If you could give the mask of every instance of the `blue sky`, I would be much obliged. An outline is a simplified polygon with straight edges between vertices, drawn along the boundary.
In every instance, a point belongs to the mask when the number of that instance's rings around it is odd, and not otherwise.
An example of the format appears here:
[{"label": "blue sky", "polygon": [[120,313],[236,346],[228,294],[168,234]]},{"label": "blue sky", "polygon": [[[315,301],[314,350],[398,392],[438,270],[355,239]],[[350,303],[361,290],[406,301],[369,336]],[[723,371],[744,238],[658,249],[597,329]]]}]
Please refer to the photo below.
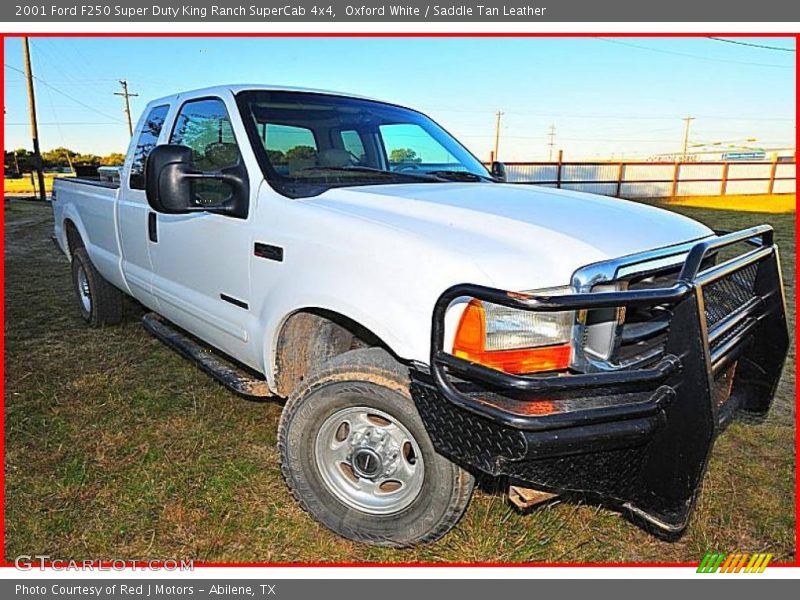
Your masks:
[{"label": "blue sky", "polygon": [[[149,99],[186,89],[224,83],[258,82],[346,91],[408,105],[428,113],[465,143],[479,158],[486,159],[494,143],[495,111],[503,110],[500,158],[506,161],[548,159],[548,129],[555,124],[555,149],[564,149],[565,159],[610,158],[644,158],[653,154],[681,151],[685,115],[692,114],[691,142],[775,147],[795,144],[795,53],[697,38],[109,38],[31,38],[34,73],[44,83],[36,82],[42,149],[63,145],[85,152],[104,153],[126,150],[128,138],[117,79],[125,78],[139,96],[131,100],[135,119]],[[30,147],[26,96],[22,68],[21,39],[5,38],[5,148]],[[794,38],[727,38],[749,43],[794,49]]]}]

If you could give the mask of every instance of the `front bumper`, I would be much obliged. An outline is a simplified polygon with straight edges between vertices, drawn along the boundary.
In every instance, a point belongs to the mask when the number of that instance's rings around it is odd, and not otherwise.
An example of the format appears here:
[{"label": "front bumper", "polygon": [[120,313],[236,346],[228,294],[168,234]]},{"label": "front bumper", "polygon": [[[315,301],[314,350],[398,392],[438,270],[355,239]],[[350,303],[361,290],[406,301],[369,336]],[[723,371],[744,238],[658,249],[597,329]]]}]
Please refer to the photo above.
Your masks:
[{"label": "front bumper", "polygon": [[[773,399],[789,344],[780,267],[771,227],[763,226],[700,241],[691,248],[673,286],[614,292],[592,292],[550,297],[516,293],[468,284],[451,287],[439,299],[433,313],[431,367],[412,370],[412,394],[436,450],[462,466],[496,476],[506,476],[514,483],[558,493],[580,494],[617,507],[635,521],[662,537],[675,538],[685,529],[717,434],[738,411],[765,416]],[[444,350],[444,317],[453,300],[467,297],[524,310],[553,311],[642,306],[668,306],[672,314],[662,354],[645,367],[562,375],[515,376],[457,358]],[[723,292],[726,279],[746,273],[752,277],[752,297],[723,317],[711,320],[706,303],[711,291]],[[748,251],[709,268],[702,268],[708,255],[739,243],[748,243]]]}]

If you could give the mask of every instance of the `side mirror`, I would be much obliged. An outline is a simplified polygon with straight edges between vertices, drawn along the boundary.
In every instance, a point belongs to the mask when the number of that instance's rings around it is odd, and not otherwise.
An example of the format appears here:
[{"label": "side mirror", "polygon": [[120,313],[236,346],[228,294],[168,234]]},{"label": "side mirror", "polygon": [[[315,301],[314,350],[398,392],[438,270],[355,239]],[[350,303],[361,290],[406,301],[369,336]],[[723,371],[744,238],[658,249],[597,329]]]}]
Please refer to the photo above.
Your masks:
[{"label": "side mirror", "polygon": [[[224,212],[233,216],[246,217],[249,196],[247,175],[243,166],[228,167],[219,171],[207,172],[198,171],[192,166],[193,156],[191,148],[182,145],[166,144],[157,146],[149,153],[145,167],[145,189],[148,202],[152,209],[158,212],[170,214],[180,214],[199,211]],[[196,201],[195,183],[203,180],[217,180],[230,187],[231,193],[226,201],[215,204],[201,204]]]},{"label": "side mirror", "polygon": [[490,171],[492,176],[497,180],[503,182],[507,182],[507,177],[506,168],[503,162],[494,161],[491,163],[491,167]]}]

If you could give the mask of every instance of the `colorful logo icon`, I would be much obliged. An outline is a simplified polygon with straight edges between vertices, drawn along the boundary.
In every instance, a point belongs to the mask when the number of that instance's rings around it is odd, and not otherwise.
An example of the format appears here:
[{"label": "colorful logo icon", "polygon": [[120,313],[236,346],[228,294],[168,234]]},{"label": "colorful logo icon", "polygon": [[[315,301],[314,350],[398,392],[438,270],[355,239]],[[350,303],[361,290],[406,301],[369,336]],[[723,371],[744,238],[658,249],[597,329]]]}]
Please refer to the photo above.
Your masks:
[{"label": "colorful logo icon", "polygon": [[744,553],[726,554],[722,553],[708,552],[704,557],[697,569],[697,573],[763,573],[766,568],[773,557],[772,554],[762,553],[752,554]]}]

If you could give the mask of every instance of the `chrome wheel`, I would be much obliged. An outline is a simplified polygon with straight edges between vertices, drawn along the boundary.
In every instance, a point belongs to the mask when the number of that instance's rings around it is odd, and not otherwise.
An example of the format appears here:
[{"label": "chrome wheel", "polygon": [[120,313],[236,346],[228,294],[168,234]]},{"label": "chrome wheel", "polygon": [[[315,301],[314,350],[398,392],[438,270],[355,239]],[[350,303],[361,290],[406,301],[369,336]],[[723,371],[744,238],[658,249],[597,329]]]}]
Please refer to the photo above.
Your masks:
[{"label": "chrome wheel", "polygon": [[82,307],[87,314],[91,312],[91,292],[87,276],[84,268],[81,264],[78,268],[77,278],[78,294]]},{"label": "chrome wheel", "polygon": [[420,493],[424,477],[424,468],[421,451],[416,441],[407,428],[392,416],[382,411],[366,407],[352,407],[337,411],[325,420],[319,430],[315,443],[315,459],[322,478],[329,489],[337,498],[349,507],[371,514],[387,515],[399,512],[410,505]]}]

